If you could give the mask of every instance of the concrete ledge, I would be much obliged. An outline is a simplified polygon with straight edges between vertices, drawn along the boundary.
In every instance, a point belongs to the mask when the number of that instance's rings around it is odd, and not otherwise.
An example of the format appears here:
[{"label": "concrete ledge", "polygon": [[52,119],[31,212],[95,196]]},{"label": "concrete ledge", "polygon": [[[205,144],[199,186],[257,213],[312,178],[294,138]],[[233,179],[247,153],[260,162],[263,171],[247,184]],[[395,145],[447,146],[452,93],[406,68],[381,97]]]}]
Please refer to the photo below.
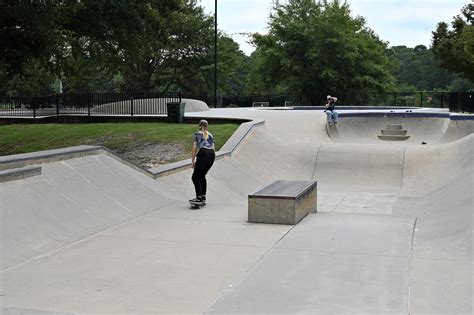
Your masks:
[{"label": "concrete ledge", "polygon": [[25,167],[0,171],[0,183],[17,180],[23,179],[27,178],[41,175],[41,167],[35,166],[29,166]]},{"label": "concrete ledge", "polygon": [[[420,107],[415,107],[389,106],[368,106],[346,105],[337,105],[336,103],[336,110],[405,110],[420,109]],[[325,106],[292,106],[294,107],[289,107],[290,109],[295,110],[321,110],[325,109]]]},{"label": "concrete ledge", "polygon": [[[230,156],[238,146],[254,127],[264,124],[265,120],[255,120],[246,123],[242,123],[239,127],[218,152],[216,152],[216,160]],[[191,158],[184,160],[154,168],[147,170],[155,178],[169,175],[183,170],[191,168]]]},{"label": "concrete ledge", "polygon": [[380,140],[389,141],[402,141],[406,140],[410,138],[410,136],[404,135],[377,135],[377,136]]},{"label": "concrete ledge", "polygon": [[259,126],[264,124],[266,122],[263,120],[256,120],[245,123],[242,123],[236,131],[228,140],[224,145],[219,152],[222,151],[227,151],[232,153],[245,138],[250,132],[254,127]]},{"label": "concrete ledge", "polygon": [[339,112],[339,118],[350,117],[393,117],[416,118],[444,118],[451,119],[452,115],[451,116],[449,112],[443,113],[419,112],[392,112],[381,111],[377,112]]},{"label": "concrete ledge", "polygon": [[46,163],[70,159],[86,156],[99,154],[103,152],[103,147],[82,145],[83,146],[78,146],[65,148],[42,151],[30,153],[5,156],[0,156],[0,170],[14,169],[24,167],[30,165]]},{"label": "concrete ledge", "polygon": [[451,120],[463,121],[464,120],[474,120],[474,114],[451,114],[450,117]]},{"label": "concrete ledge", "polygon": [[388,130],[382,129],[381,132],[382,135],[392,135],[403,136],[407,134],[407,130]]},{"label": "concrete ledge", "polygon": [[317,213],[317,181],[277,181],[248,196],[248,221],[255,223],[290,224],[296,224],[304,218],[310,212]]}]

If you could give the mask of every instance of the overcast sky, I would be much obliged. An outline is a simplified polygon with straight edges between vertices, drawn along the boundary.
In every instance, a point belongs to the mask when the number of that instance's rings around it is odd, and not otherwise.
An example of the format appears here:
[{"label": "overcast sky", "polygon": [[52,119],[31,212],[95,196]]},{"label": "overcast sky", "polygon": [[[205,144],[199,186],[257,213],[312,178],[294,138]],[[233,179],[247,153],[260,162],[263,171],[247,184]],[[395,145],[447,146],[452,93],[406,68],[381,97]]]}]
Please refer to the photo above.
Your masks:
[{"label": "overcast sky", "polygon": [[[410,47],[421,44],[429,47],[431,43],[431,33],[436,27],[437,23],[443,21],[450,23],[453,16],[460,14],[461,8],[473,0],[348,0],[354,16],[359,15],[365,18],[368,26],[374,30],[382,40],[388,41],[390,46],[404,45]],[[266,29],[272,0],[218,0],[218,29],[224,31],[240,44],[241,50],[249,54],[255,49],[247,43],[247,37],[238,33],[255,32],[266,33]],[[214,0],[198,0],[199,4],[204,7],[207,14],[214,14]],[[281,4],[285,0],[280,0]]]}]

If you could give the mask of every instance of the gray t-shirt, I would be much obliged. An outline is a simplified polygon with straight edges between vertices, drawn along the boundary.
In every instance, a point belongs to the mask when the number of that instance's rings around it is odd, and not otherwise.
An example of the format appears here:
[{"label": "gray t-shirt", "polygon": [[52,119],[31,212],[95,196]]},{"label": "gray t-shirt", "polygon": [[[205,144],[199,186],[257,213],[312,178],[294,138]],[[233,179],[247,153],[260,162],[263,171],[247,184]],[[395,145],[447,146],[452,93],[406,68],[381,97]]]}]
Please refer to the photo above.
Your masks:
[{"label": "gray t-shirt", "polygon": [[203,133],[198,131],[199,132],[195,132],[193,136],[193,141],[197,143],[197,146],[200,150],[201,148],[210,149],[214,149],[215,140],[214,139],[213,135],[210,133],[208,133],[208,140],[204,139],[204,135]]}]

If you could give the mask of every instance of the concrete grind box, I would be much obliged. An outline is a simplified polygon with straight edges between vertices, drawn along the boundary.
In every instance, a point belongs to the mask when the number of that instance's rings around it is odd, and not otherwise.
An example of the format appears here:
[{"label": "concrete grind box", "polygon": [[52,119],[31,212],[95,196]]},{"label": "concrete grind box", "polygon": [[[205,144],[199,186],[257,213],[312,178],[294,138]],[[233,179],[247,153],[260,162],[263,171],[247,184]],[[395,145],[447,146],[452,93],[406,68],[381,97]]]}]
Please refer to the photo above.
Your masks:
[{"label": "concrete grind box", "polygon": [[248,221],[255,223],[290,224],[296,224],[306,216],[310,212],[317,213],[317,181],[285,181],[279,180],[248,196]]}]

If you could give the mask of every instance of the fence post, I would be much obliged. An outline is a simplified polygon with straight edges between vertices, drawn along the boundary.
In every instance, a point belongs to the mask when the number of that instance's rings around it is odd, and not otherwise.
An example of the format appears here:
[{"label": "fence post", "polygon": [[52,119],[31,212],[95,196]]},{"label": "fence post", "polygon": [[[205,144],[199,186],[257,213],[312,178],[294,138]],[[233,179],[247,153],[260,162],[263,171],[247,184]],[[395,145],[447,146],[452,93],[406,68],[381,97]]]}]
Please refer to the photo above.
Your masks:
[{"label": "fence post", "polygon": [[56,94],[55,100],[56,106],[56,113],[58,117],[59,115],[59,94]]},{"label": "fence post", "polygon": [[420,91],[420,107],[423,107],[423,93],[424,92]]},{"label": "fence post", "polygon": [[469,108],[468,106],[469,110],[469,113],[472,114],[474,107],[473,109],[474,105],[474,100],[472,99],[473,97],[472,93],[469,93],[469,103],[468,101]]},{"label": "fence post", "polygon": [[130,108],[131,116],[135,115],[134,114],[133,111],[133,104],[134,106],[133,101],[133,96],[130,96]]},{"label": "fence post", "polygon": [[464,113],[464,109],[462,100],[461,95],[462,97],[461,92],[458,92],[456,93],[457,97],[457,101],[459,112]]},{"label": "fence post", "polygon": [[88,113],[88,117],[90,117],[90,111],[91,107],[90,100],[90,94],[88,91],[87,96],[87,103]]},{"label": "fence post", "polygon": [[36,108],[35,99],[33,96],[32,100],[33,114],[33,118],[36,118]]},{"label": "fence post", "polygon": [[397,105],[397,92],[394,92],[394,105],[392,105],[396,107]]},{"label": "fence post", "polygon": [[441,95],[441,108],[444,108],[444,92],[442,92]]}]

